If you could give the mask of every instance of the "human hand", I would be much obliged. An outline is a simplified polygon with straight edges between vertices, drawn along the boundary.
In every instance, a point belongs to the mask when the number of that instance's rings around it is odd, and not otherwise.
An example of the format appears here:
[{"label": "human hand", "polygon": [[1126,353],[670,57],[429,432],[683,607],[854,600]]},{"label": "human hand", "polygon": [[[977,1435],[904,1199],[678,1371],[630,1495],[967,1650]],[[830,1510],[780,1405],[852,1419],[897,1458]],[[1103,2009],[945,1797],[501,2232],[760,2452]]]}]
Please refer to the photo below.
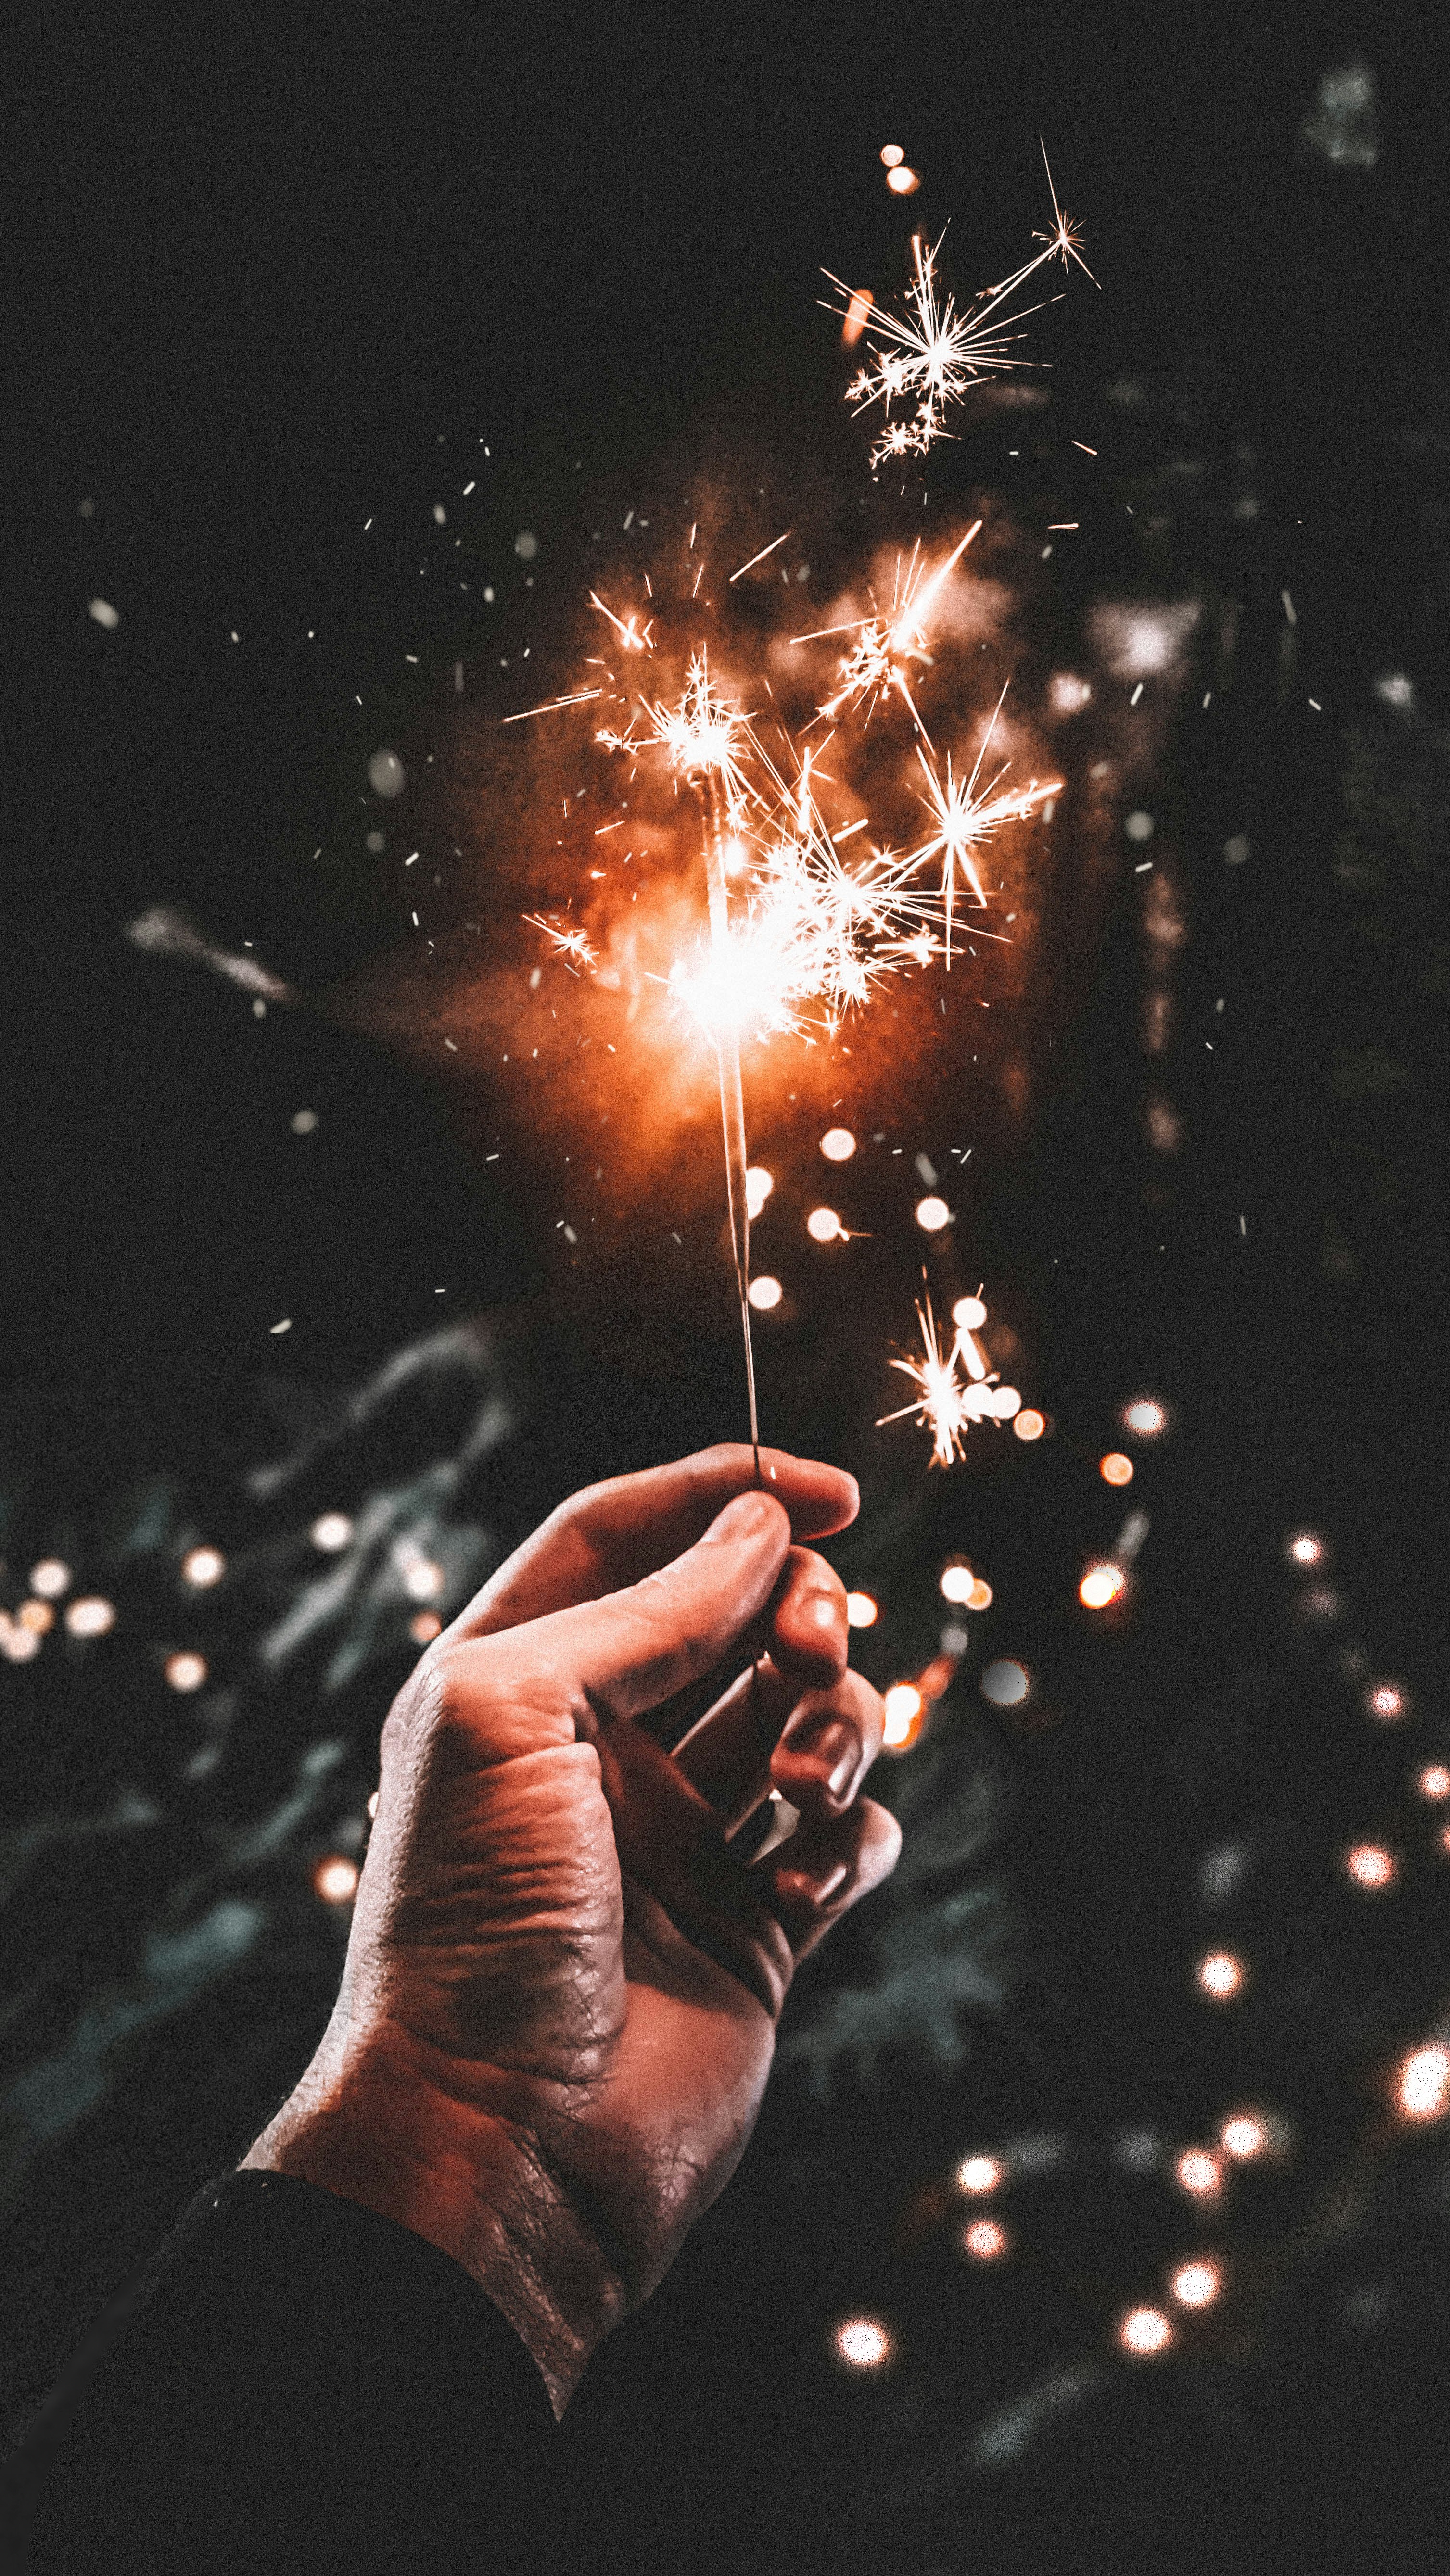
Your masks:
[{"label": "human hand", "polygon": [[[795,1541],[845,1527],[857,1509],[853,1480],[832,1468],[762,1451],[763,1491],[754,1491],[751,1450],[726,1446],[592,1488],[561,1506],[422,1656],[383,1727],[381,1787],[336,2009],[311,2068],[243,2163],[302,2174],[397,2218],[462,2261],[524,2336],[560,2414],[596,2342],[661,2279],[690,2225],[728,2182],[754,2126],[773,2054],[775,2026],[796,1965],[895,1864],[901,1835],[888,1811],[857,1793],[882,1740],[881,1700],[847,1665],[845,1592],[826,1560]],[[800,1813],[795,1835],[751,1862],[733,1839],[776,1787]]]}]

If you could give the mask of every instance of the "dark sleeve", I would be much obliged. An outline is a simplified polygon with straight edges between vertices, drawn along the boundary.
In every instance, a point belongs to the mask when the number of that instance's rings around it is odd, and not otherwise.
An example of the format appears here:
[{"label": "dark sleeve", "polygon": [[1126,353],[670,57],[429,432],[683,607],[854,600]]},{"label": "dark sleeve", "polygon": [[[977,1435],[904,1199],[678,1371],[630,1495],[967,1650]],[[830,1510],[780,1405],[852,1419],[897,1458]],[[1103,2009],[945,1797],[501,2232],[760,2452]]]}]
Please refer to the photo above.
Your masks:
[{"label": "dark sleeve", "polygon": [[208,2183],[143,2270],[112,2301],[5,2466],[0,2567],[33,2576],[310,2576],[347,2569],[349,2576],[528,2576],[557,2568],[555,2519],[561,2433],[533,2357],[490,2299],[450,2257],[400,2225],[305,2180],[247,2170]]}]

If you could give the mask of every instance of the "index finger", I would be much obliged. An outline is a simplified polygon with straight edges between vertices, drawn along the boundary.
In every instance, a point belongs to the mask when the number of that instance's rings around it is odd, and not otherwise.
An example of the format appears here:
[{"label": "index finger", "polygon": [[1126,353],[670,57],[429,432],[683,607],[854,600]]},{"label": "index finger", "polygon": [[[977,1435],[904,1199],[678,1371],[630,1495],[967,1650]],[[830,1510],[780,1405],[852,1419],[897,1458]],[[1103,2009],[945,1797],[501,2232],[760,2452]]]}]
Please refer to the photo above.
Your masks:
[{"label": "index finger", "polygon": [[[675,1462],[602,1482],[570,1498],[497,1570],[447,1632],[456,1639],[480,1637],[594,1600],[644,1579],[695,1544],[729,1501],[755,1486],[754,1452],[747,1444],[721,1444]],[[854,1520],[860,1499],[854,1478],[840,1469],[770,1449],[760,1450],[761,1487],[785,1507],[793,1540],[829,1535]]]}]

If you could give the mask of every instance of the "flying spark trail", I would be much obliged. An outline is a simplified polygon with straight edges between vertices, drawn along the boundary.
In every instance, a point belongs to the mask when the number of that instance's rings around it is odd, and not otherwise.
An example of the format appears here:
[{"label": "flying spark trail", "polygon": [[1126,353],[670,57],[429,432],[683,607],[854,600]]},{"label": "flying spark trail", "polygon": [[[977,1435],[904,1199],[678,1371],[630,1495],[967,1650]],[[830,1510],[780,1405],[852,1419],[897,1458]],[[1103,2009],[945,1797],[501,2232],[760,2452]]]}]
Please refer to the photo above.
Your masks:
[{"label": "flying spark trail", "polygon": [[[958,866],[984,910],[988,902],[972,855],[977,846],[1009,820],[1025,819],[1036,805],[1061,792],[1063,781],[1032,782],[1025,788],[977,798],[976,784],[989,741],[1006,694],[1006,683],[986,732],[970,780],[958,782],[953,779],[951,755],[947,755],[945,787],[918,749],[918,758],[930,792],[923,801],[938,826],[913,856],[924,864],[939,856],[942,863],[941,897],[945,921],[947,965],[950,969],[954,895]],[[1010,764],[1005,764],[991,783],[994,788]]]}]

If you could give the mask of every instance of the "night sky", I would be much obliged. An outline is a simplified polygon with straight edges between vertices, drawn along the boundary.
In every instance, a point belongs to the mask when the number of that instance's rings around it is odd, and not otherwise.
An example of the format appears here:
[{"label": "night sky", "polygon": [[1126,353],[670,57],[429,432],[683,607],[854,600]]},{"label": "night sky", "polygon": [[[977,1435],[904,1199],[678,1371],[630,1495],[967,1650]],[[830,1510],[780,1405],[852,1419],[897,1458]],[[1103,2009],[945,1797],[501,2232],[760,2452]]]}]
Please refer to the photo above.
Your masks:
[{"label": "night sky", "polygon": [[[791,2374],[792,2338],[854,2299],[912,2319],[919,2348],[958,2336],[944,2293],[899,2277],[932,2177],[991,2109],[1108,2133],[1197,2081],[1164,2062],[1162,1957],[1194,1938],[1183,1891],[1207,1843],[1258,1814],[1284,1869],[1243,1941],[1275,1952],[1283,2019],[1262,2026],[1261,2062],[1292,2065],[1297,2101],[1450,1989],[1440,1882],[1417,1889],[1370,1965],[1293,1874],[1344,1825],[1392,1837],[1408,1752],[1364,1776],[1356,1692],[1392,1671],[1413,1698],[1419,1759],[1442,1746],[1450,431],[1437,171],[1450,106],[1427,11],[294,13],[132,7],[36,16],[11,76],[5,208],[6,868],[4,1478],[37,1542],[101,1493],[157,1468],[219,1498],[240,1468],[446,1318],[503,1317],[529,1395],[519,1495],[550,1504],[575,1483],[740,1429],[728,1294],[620,1305],[629,1246],[564,1258],[558,1143],[475,1060],[390,1036],[347,1000],[422,972],[401,858],[421,846],[441,951],[482,917],[499,955],[525,957],[465,833],[498,717],[564,684],[595,529],[681,498],[723,459],[763,509],[870,489],[822,266],[887,295],[914,227],[941,230],[964,288],[1005,273],[1047,214],[1039,137],[1089,257],[1033,352],[1051,357],[1041,414],[984,408],[940,461],[939,509],[988,493],[1021,525],[1081,520],[1052,563],[1039,651],[1081,652],[1103,602],[1194,597],[1204,605],[1192,657],[1142,750],[1109,728],[1123,783],[1110,823],[1053,860],[1042,903],[1063,926],[1018,1033],[1019,1118],[964,1090],[856,1116],[937,1157],[967,1126],[980,1158],[957,1219],[961,1269],[1013,1333],[1013,1370],[1054,1436],[1035,1453],[986,1432],[950,1478],[868,1428],[923,1255],[907,1220],[885,1216],[851,1287],[801,1268],[797,1321],[760,1341],[765,1420],[863,1476],[863,1532],[836,1560],[898,1623],[862,1645],[884,1684],[936,1649],[936,1570],[951,1549],[979,1551],[999,1596],[989,1635],[1032,1665],[1037,1695],[993,1757],[1012,1775],[1009,1870],[1021,1906],[1072,1958],[971,2067],[910,2080],[887,2114],[867,2095],[768,2116],[753,2163],[644,2320],[606,2357],[584,2457],[633,2425],[659,2484],[733,2574],[975,2565],[1001,2576],[1132,2564],[1133,2459],[1151,2457],[1167,2530],[1233,2492],[1238,2537],[1192,2564],[1250,2565],[1254,2515],[1318,2492],[1352,2447],[1370,2384],[1418,2363],[1372,2353],[1314,2383],[1312,2302],[1281,2315],[1249,2397],[1229,2337],[1200,2417],[1173,2393],[1111,2418],[1101,2520],[1073,2556],[1072,2527],[1094,2487],[1090,2415],[1078,2415],[1027,2530],[1023,2489],[932,2487],[955,2437],[931,2401]],[[1085,1623],[1078,1572],[1119,1528],[1094,1462],[1122,1436],[1120,1407],[1146,1389],[1173,1405],[1173,1437],[1149,1463],[1153,1530],[1129,1617]],[[988,2308],[977,2412],[1046,2363],[1082,2276],[1112,2275],[1116,2204],[1095,2200],[1018,2310]],[[1170,1062],[1146,1074],[1148,930],[1127,809],[1153,815],[1187,921]],[[144,951],[125,926],[164,905],[232,955],[250,953],[294,1000],[254,997],[203,965]],[[1316,94],[1338,64],[1372,67],[1373,143],[1336,160],[1313,124]],[[829,2464],[864,2445],[883,2510],[899,2462],[915,2554],[851,2519]],[[1290,1599],[1285,1533],[1326,1532],[1351,1625]],[[87,2238],[98,2293],[166,2222],[166,2160],[110,2238]],[[1365,2490],[1388,2512],[1411,2478],[1387,2397]],[[819,2454],[776,2555],[770,2516],[804,2425]],[[58,2183],[27,2214],[32,2274],[62,2257]],[[758,2389],[730,2378],[771,2329],[771,2280],[789,2322]],[[398,808],[368,790],[378,746],[410,779]],[[923,177],[893,200],[877,156],[898,141]],[[1152,1098],[1171,1097],[1173,1150],[1153,1144]],[[650,1263],[666,1257],[669,1210],[651,1209]]]}]

